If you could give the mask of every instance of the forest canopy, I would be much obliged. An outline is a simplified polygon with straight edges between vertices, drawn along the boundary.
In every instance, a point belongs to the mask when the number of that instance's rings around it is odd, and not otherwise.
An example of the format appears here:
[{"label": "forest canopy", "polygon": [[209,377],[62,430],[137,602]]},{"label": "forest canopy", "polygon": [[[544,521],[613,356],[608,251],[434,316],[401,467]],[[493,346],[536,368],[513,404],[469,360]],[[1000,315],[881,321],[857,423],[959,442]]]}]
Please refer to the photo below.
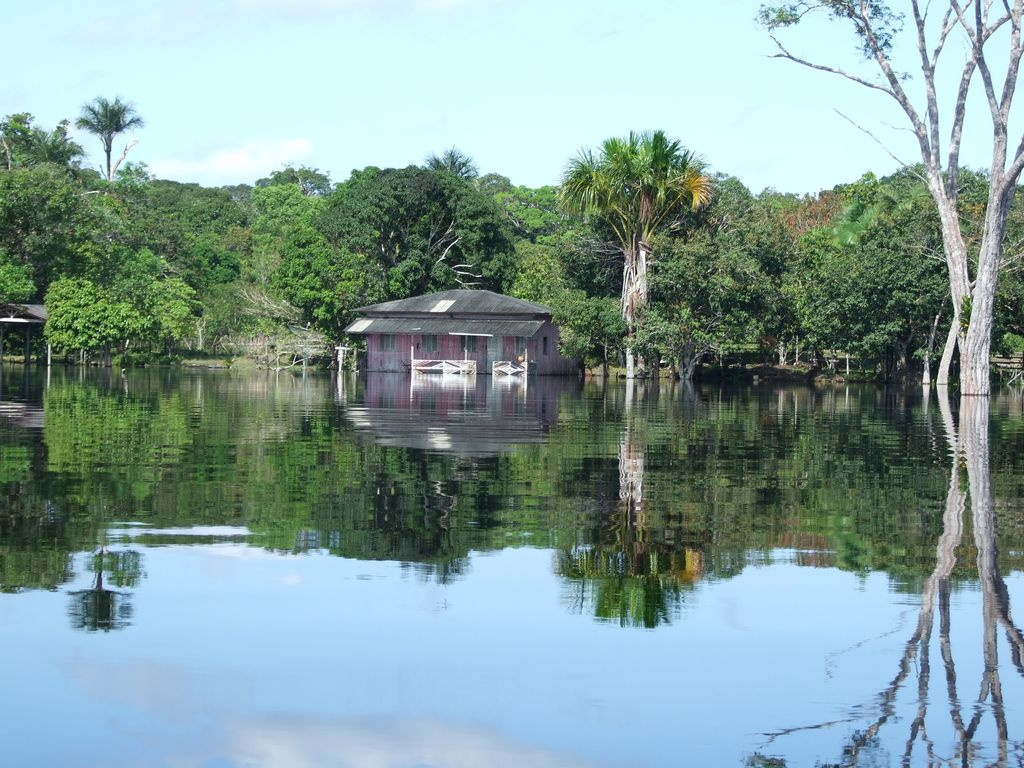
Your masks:
[{"label": "forest canopy", "polygon": [[[943,262],[941,225],[918,168],[908,167],[886,178],[864,177],[809,196],[750,190],[738,179],[703,167],[698,151],[656,132],[687,164],[689,191],[637,235],[646,260],[645,301],[623,314],[624,241],[610,212],[579,197],[573,205],[557,187],[524,188],[498,172],[480,173],[471,157],[454,148],[426,156],[422,166],[357,169],[338,183],[323,169],[287,166],[249,184],[216,188],[154,178],[142,164],[108,159],[102,174],[83,166],[83,150],[68,134],[69,121],[42,127],[25,111],[0,120],[0,302],[45,303],[50,315],[46,336],[60,358],[124,364],[216,355],[251,355],[271,366],[328,354],[359,306],[457,287],[489,289],[549,305],[562,329],[562,350],[590,366],[621,365],[634,347],[641,371],[669,370],[683,378],[742,364],[856,371],[866,377],[920,376],[953,317]],[[1011,207],[1006,236],[1008,263],[997,296],[993,342],[997,355],[1024,355],[1024,289],[1013,249],[1024,237],[1019,205]],[[966,222],[982,221],[989,179],[984,171],[961,170],[959,204]],[[139,128],[142,120],[125,102],[106,106],[127,108],[118,125]],[[977,244],[980,233],[967,231],[967,242]]]}]

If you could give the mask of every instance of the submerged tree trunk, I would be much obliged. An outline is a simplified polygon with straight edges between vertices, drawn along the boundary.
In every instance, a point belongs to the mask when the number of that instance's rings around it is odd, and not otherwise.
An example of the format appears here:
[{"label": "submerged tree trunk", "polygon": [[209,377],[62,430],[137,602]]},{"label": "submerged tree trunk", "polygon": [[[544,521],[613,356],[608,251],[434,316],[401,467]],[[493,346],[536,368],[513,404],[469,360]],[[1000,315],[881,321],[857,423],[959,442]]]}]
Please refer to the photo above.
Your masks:
[{"label": "submerged tree trunk", "polygon": [[[777,56],[840,76],[893,97],[907,117],[919,146],[926,182],[939,214],[954,315],[952,323],[960,353],[960,396],[982,396],[990,394],[990,358],[993,308],[1009,209],[1024,167],[1024,135],[1016,134],[1010,142],[1009,124],[1024,47],[1024,2],[944,2],[945,11],[914,0],[907,18],[916,34],[916,50],[922,75],[911,82],[923,86],[923,99],[915,104],[890,50],[893,17],[885,3],[859,2],[826,3],[837,17],[851,22],[866,55],[877,62],[882,79],[863,78],[839,67],[813,63],[789,52],[779,39]],[[958,204],[960,152],[969,110],[976,109],[967,97],[981,89],[991,122],[991,158],[988,187],[989,191],[974,280]],[[939,94],[950,94],[936,76],[943,52],[953,49],[954,69],[959,69],[959,86],[949,104],[948,115],[941,114]],[[765,16],[769,29],[792,25],[804,15],[791,12],[803,4],[770,9]],[[948,117],[948,139],[940,136],[940,117]],[[952,356],[950,342],[943,357]],[[979,77],[982,88],[971,87]],[[939,384],[946,383],[941,370]]]},{"label": "submerged tree trunk", "polygon": [[969,307],[970,313],[964,343],[961,347],[961,367],[960,371],[961,395],[988,395],[990,390],[991,342],[995,296],[1002,253],[1002,243],[1006,227],[1006,219],[1014,191],[1012,187],[1007,194],[996,194],[995,190],[990,195],[985,217],[985,227],[979,252],[977,272]]},{"label": "submerged tree trunk", "polygon": [[941,313],[936,315],[932,324],[927,344],[925,349],[924,356],[922,378],[922,386],[930,386],[931,382],[931,369],[930,371],[931,359],[933,354],[937,330],[941,317]]},{"label": "submerged tree trunk", "polygon": [[631,248],[624,250],[624,266],[621,299],[621,312],[627,327],[626,350],[626,377],[631,379],[638,375],[634,350],[634,341],[637,316],[647,305],[649,296],[647,267],[649,247],[637,238]]},{"label": "submerged tree trunk", "polygon": [[940,387],[948,386],[953,356],[959,344],[959,337],[957,331],[957,315],[955,314],[951,322],[937,372],[935,384]]},{"label": "submerged tree trunk", "polygon": [[683,346],[679,354],[677,365],[677,375],[680,381],[687,382],[692,382],[696,369],[705,355],[707,350],[697,352],[695,343],[689,340]]}]

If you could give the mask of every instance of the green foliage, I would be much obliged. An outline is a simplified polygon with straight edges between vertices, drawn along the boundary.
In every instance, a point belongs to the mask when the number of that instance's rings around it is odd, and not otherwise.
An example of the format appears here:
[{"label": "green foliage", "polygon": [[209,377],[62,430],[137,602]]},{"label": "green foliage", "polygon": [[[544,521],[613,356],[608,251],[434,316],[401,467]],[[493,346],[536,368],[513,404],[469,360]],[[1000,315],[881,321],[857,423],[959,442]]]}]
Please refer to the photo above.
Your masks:
[{"label": "green foliage", "polygon": [[147,347],[157,345],[169,350],[194,330],[197,307],[194,290],[179,278],[166,277],[164,261],[147,249],[132,253],[122,249],[116,251],[109,270],[105,270],[103,283],[86,278],[62,278],[51,285],[45,300],[49,315],[45,333],[55,348],[60,351],[125,349],[131,344]]},{"label": "green foliage", "polygon": [[255,182],[255,187],[262,187],[278,185],[297,185],[301,191],[303,195],[324,197],[330,194],[332,187],[329,174],[323,173],[317,169],[304,166],[295,167],[287,166],[281,170],[272,172],[268,177],[262,178]]},{"label": "green foliage", "polygon": [[468,180],[453,172],[410,167],[403,169],[363,169],[335,189],[316,225],[334,247],[359,255],[384,271],[388,299],[462,286],[507,290],[513,278],[512,245],[496,203]]},{"label": "green foliage", "polygon": [[494,173],[488,173],[476,179],[476,183],[477,187],[482,193],[491,197],[497,197],[499,194],[511,192],[514,188],[509,178],[500,174]]},{"label": "green foliage", "polygon": [[[902,30],[903,15],[893,11],[884,0],[802,0],[781,5],[761,5],[756,20],[769,31],[797,25],[809,14],[815,12],[826,12],[831,18],[849,23],[859,40],[861,51],[865,58],[874,59],[876,49],[886,54],[891,50],[893,39]],[[870,33],[865,23],[866,19],[870,24]]]},{"label": "green foliage", "polygon": [[788,293],[793,299],[806,339],[821,349],[843,350],[871,366],[879,366],[886,378],[906,371],[915,350],[926,343],[935,315],[943,311],[947,291],[938,218],[930,199],[921,194],[920,183],[904,173],[879,181],[870,176],[841,190],[847,205],[837,224],[807,233],[799,242],[799,269],[789,278]]},{"label": "green foliage", "polygon": [[6,253],[8,261],[26,269],[38,292],[45,292],[52,280],[61,275],[74,273],[77,268],[75,253],[91,240],[90,210],[75,184],[61,169],[50,164],[0,172],[0,246]]},{"label": "green foliage", "polygon": [[21,302],[28,301],[37,291],[31,278],[29,269],[27,265],[15,263],[0,248],[0,304],[12,302]]},{"label": "green foliage", "polygon": [[670,360],[682,376],[692,376],[695,364],[710,353],[757,344],[790,332],[791,321],[782,297],[782,282],[792,257],[792,247],[776,211],[763,201],[755,200],[748,190],[735,179],[724,177],[716,180],[716,193],[710,205],[690,222],[691,234],[685,238],[662,237],[654,246],[660,256],[651,269],[652,307],[640,317],[637,333],[637,348],[646,358]]},{"label": "green foliage", "polygon": [[533,243],[540,241],[549,241],[563,230],[566,216],[559,210],[558,187],[548,186],[535,189],[520,186],[497,192],[495,198],[510,223],[517,238],[525,239]]},{"label": "green foliage", "polygon": [[93,101],[83,105],[80,116],[76,121],[76,127],[83,129],[100,139],[105,155],[105,177],[107,181],[113,181],[119,164],[112,161],[113,140],[120,134],[144,126],[144,122],[131,103],[122,102],[118,96],[112,101],[102,97],[96,97]]},{"label": "green foliage", "polygon": [[554,321],[560,328],[559,348],[563,355],[583,361],[587,366],[609,362],[609,353],[620,349],[626,328],[619,312],[617,301],[611,297],[588,297],[584,291],[570,286],[556,247],[521,240],[515,247],[519,271],[511,291],[511,295],[552,307]]},{"label": "green foliage", "polygon": [[[548,304],[562,327],[561,348],[591,363],[614,360],[628,345],[683,369],[712,353],[784,357],[796,345],[830,354],[845,352],[886,374],[904,371],[920,352],[937,314],[950,316],[933,268],[943,258],[937,218],[917,167],[880,180],[871,175],[816,196],[783,195],[769,190],[755,197],[736,178],[707,176],[699,159],[660,132],[610,139],[594,152],[585,151],[572,162],[561,187],[518,187],[500,173],[479,176],[471,158],[454,148],[426,159],[426,167],[364,168],[333,188],[328,174],[305,166],[283,168],[249,185],[217,189],[153,178],[142,164],[107,165],[112,182],[77,166],[82,149],[69,139],[65,122],[46,132],[24,111],[0,120],[0,301],[42,301],[57,280],[71,280],[52,295],[58,302],[82,312],[98,286],[105,295],[93,327],[60,320],[54,337],[67,347],[167,354],[185,345],[219,349],[231,339],[246,346],[254,335],[279,333],[285,324],[298,324],[337,338],[358,306],[453,287],[487,288]],[[995,334],[1008,352],[1024,333],[1024,272],[1009,269],[999,279]],[[80,124],[109,146],[119,134],[142,125],[130,103],[98,99],[84,107]],[[981,221],[987,204],[988,175],[963,169],[959,177],[961,217],[967,223]],[[799,22],[812,8],[809,2],[762,8],[762,23],[775,28]],[[1007,243],[1024,239],[1024,205],[1009,211]],[[880,3],[862,6],[875,22],[895,31],[899,20]],[[852,3],[828,2],[815,8],[851,20]],[[969,250],[977,252],[982,233],[973,225],[963,228]],[[630,259],[647,254],[647,276],[629,270]]]},{"label": "green foliage", "polygon": [[471,157],[465,154],[455,147],[451,147],[443,152],[440,156],[433,154],[427,155],[425,167],[432,171],[449,173],[466,180],[473,180],[479,178],[479,171]]},{"label": "green foliage", "polygon": [[180,278],[169,278],[155,281],[150,285],[150,311],[156,321],[158,339],[165,347],[168,352],[175,348],[193,332],[198,308],[194,290]]},{"label": "green foliage", "polygon": [[27,167],[43,164],[51,164],[63,167],[71,171],[77,171],[79,162],[85,153],[81,147],[68,136],[68,120],[63,120],[51,131],[36,127],[32,124],[34,117],[28,113],[10,114],[0,122],[0,167],[10,170],[17,167]]},{"label": "green foliage", "polygon": [[613,297],[590,297],[578,289],[571,289],[554,304],[554,320],[560,327],[559,347],[564,355],[583,361],[588,366],[612,363],[623,348],[627,328],[619,310],[618,301]]},{"label": "green foliage", "polygon": [[87,279],[81,278],[62,278],[51,285],[45,300],[49,315],[45,330],[46,336],[55,349],[63,351],[104,349],[144,332],[146,322],[130,303],[112,298],[109,291]]},{"label": "green foliage", "polygon": [[698,209],[710,199],[711,180],[703,174],[703,164],[677,141],[668,139],[661,130],[605,140],[597,156],[587,149],[571,160],[560,187],[560,200],[568,211],[584,215],[596,214],[609,224],[624,252],[634,250],[639,241],[649,241],[663,224],[668,224],[686,209]]}]

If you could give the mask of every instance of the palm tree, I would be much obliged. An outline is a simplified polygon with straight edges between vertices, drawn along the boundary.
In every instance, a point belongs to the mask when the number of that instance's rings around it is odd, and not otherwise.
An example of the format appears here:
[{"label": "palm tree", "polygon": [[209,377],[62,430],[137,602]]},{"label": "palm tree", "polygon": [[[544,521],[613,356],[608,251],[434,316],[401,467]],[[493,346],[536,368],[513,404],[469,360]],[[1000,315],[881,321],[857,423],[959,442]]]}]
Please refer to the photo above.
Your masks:
[{"label": "palm tree", "polygon": [[36,162],[47,162],[67,167],[73,169],[77,169],[79,160],[85,153],[81,146],[72,140],[68,134],[68,120],[62,120],[53,131],[48,131],[41,129],[36,129],[33,134],[33,151]]},{"label": "palm tree", "polygon": [[136,112],[134,106],[130,103],[122,102],[118,96],[112,102],[102,97],[97,97],[90,103],[83,106],[81,115],[76,122],[76,127],[83,129],[99,137],[103,145],[106,163],[106,176],[108,181],[112,181],[118,167],[135,142],[128,143],[118,163],[112,164],[111,157],[114,138],[125,131],[144,126],[144,121]]},{"label": "palm tree", "polygon": [[563,207],[573,213],[599,215],[611,228],[624,257],[623,278],[620,306],[627,328],[626,353],[627,378],[635,377],[633,346],[635,326],[638,315],[648,304],[648,282],[647,269],[651,254],[650,242],[658,229],[673,221],[686,209],[697,210],[710,200],[712,183],[699,159],[661,131],[632,133],[627,137],[606,139],[596,156],[591,150],[583,150],[568,165],[561,182],[560,199]]},{"label": "palm tree", "polygon": [[479,177],[479,172],[472,158],[455,147],[448,148],[439,156],[435,154],[428,155],[426,159],[426,169],[434,171],[446,171],[466,180],[473,180]]}]

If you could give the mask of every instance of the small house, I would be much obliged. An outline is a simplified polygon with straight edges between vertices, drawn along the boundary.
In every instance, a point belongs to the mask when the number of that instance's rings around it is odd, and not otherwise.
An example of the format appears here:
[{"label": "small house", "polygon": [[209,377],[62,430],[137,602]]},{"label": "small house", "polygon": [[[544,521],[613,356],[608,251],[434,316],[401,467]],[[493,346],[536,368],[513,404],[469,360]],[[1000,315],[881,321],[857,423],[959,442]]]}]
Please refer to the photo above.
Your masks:
[{"label": "small house", "polygon": [[0,362],[2,362],[5,351],[5,329],[22,331],[22,338],[24,350],[24,359],[26,364],[30,362],[31,342],[34,328],[42,329],[48,318],[48,312],[43,304],[3,303],[0,306]]},{"label": "small house", "polygon": [[367,306],[356,310],[361,317],[348,326],[346,333],[366,336],[367,349],[366,370],[371,371],[513,375],[533,374],[546,375],[576,374],[579,365],[558,350],[559,329],[552,321],[552,310],[546,306],[483,290],[456,289]]}]

